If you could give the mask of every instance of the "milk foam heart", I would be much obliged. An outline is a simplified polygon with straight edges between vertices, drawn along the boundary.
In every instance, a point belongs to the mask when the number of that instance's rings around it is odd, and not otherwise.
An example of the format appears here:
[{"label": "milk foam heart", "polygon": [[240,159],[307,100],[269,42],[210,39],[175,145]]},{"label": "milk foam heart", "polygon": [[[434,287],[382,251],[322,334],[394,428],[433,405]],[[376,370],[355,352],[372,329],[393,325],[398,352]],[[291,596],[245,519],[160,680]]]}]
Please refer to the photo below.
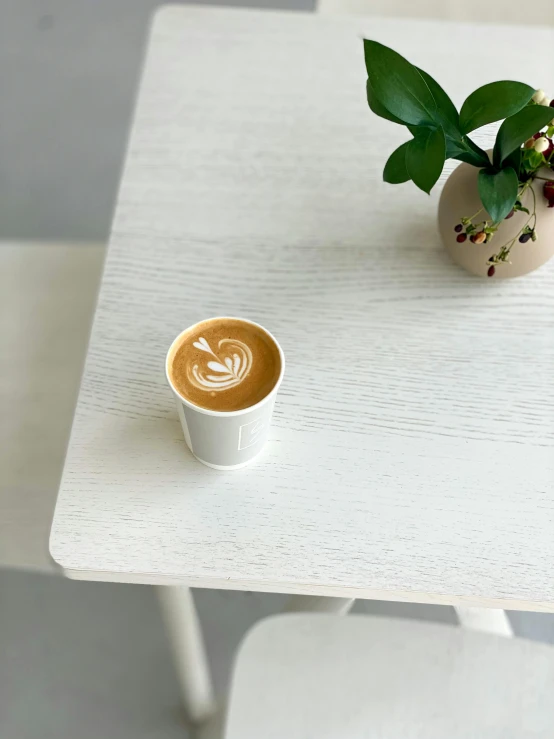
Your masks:
[{"label": "milk foam heart", "polygon": [[[247,344],[236,339],[221,339],[217,345],[217,353],[213,351],[205,337],[201,337],[192,343],[194,347],[212,356],[216,361],[207,361],[205,369],[201,364],[189,362],[187,369],[187,375],[189,382],[201,390],[213,390],[217,392],[234,387],[242,382],[252,367],[252,352]],[[209,369],[213,374],[208,373]]]}]

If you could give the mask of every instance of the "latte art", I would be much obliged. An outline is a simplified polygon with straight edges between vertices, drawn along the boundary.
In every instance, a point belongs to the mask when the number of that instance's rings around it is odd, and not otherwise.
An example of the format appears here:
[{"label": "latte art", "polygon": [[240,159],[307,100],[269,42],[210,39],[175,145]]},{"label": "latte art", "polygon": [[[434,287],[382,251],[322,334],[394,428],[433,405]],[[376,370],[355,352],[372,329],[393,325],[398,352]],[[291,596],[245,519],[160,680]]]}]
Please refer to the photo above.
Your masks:
[{"label": "latte art", "polygon": [[168,354],[167,367],[169,381],[182,398],[200,407],[220,412],[235,411],[252,407],[268,395],[279,381],[283,367],[280,350],[274,339],[261,327],[254,323],[233,318],[214,318],[196,324],[179,336]]},{"label": "latte art", "polygon": [[[216,392],[234,387],[240,384],[251,369],[253,360],[252,353],[248,345],[237,339],[222,339],[217,343],[218,355],[212,350],[207,340],[202,336],[196,341],[192,342],[194,347],[214,357],[216,361],[208,361],[206,365],[207,369],[203,369],[196,363],[191,366],[187,367],[187,375],[189,382],[200,390],[204,389]],[[218,374],[208,374],[208,370]]]}]

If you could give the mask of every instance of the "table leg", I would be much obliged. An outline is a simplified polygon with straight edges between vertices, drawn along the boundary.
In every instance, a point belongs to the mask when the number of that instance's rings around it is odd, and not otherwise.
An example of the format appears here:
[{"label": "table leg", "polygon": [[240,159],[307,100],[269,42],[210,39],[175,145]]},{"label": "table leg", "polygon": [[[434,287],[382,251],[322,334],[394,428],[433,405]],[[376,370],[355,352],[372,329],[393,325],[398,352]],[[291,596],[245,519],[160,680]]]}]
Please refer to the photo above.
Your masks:
[{"label": "table leg", "polygon": [[342,598],[318,596],[292,595],[285,606],[284,612],[313,612],[336,613],[342,615],[347,614],[350,610],[355,602],[355,598]]},{"label": "table leg", "polygon": [[219,705],[217,713],[212,716],[201,724],[192,725],[189,730],[190,739],[224,739],[225,734],[224,729],[227,710],[225,704]]},{"label": "table leg", "polygon": [[456,606],[455,609],[461,626],[466,629],[510,637],[514,636],[513,630],[505,611],[501,609],[489,609],[474,607],[466,607]]},{"label": "table leg", "polygon": [[202,633],[191,590],[183,586],[157,586],[157,591],[166,627],[170,640],[185,711],[191,723],[199,724],[210,718],[216,712],[216,705]]}]

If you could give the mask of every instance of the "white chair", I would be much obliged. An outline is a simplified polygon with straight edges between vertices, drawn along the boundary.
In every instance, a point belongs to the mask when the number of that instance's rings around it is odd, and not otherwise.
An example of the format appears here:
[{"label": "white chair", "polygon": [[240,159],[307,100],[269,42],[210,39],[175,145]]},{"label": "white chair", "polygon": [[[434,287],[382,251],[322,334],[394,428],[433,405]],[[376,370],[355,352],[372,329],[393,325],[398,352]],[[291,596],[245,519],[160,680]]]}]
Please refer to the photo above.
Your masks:
[{"label": "white chair", "polygon": [[316,0],[316,11],[325,14],[341,14],[374,15],[395,17],[424,18],[465,22],[531,25],[554,25],[554,4],[549,0],[538,0],[527,7],[517,0]]},{"label": "white chair", "polygon": [[0,565],[51,572],[57,569],[48,552],[48,538],[85,355],[104,255],[104,246],[100,244],[71,244],[2,242],[0,247]]},{"label": "white chair", "polygon": [[527,641],[476,633],[450,626],[413,621],[363,616],[340,617],[320,614],[273,616],[257,624],[246,637],[235,662],[225,739],[436,739],[552,739],[554,723],[554,647]]}]

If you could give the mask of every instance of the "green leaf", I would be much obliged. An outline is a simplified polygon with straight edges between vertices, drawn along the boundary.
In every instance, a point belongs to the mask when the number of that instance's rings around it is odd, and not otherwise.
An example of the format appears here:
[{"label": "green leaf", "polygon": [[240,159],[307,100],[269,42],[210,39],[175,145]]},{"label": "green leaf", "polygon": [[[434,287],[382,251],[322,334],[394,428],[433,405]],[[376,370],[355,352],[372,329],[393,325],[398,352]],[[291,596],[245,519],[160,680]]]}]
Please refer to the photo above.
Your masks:
[{"label": "green leaf", "polygon": [[464,133],[468,133],[482,126],[508,117],[516,113],[524,107],[530,100],[535,91],[533,88],[523,83],[512,81],[499,81],[482,86],[468,96],[460,112],[460,124]]},{"label": "green leaf", "polygon": [[446,135],[446,159],[453,159],[457,158],[461,154],[462,154],[466,151],[461,144],[457,141]]},{"label": "green leaf", "polygon": [[508,156],[523,143],[548,124],[552,117],[552,108],[539,105],[532,105],[524,108],[505,120],[498,131],[494,148],[494,160],[495,166],[500,167]]},{"label": "green leaf", "polygon": [[446,138],[446,157],[466,162],[477,167],[486,167],[490,166],[490,161],[487,153],[478,146],[470,139],[466,136],[461,137],[461,139],[454,139],[447,135]]},{"label": "green leaf", "polygon": [[370,109],[378,116],[398,124],[405,125],[402,121],[388,111],[379,101],[376,97],[369,79],[368,79],[366,84],[367,100]]},{"label": "green leaf", "polygon": [[513,168],[509,167],[497,172],[491,169],[484,169],[479,172],[478,181],[479,194],[483,205],[495,223],[501,222],[510,212],[513,208],[518,196],[518,178],[516,173]]},{"label": "green leaf", "polygon": [[419,133],[408,145],[406,152],[406,166],[409,176],[420,189],[429,194],[440,176],[444,165],[446,154],[446,144],[444,132],[441,127],[436,129],[427,129]]},{"label": "green leaf", "polygon": [[468,137],[464,136],[461,143],[455,142],[447,146],[447,158],[451,158],[468,163],[477,167],[486,167],[490,166],[490,161],[487,153],[478,146]]},{"label": "green leaf", "polygon": [[518,176],[520,172],[522,159],[522,152],[521,148],[516,148],[505,160],[503,166],[506,167],[512,167]]},{"label": "green leaf", "polygon": [[542,153],[532,150],[529,155],[528,162],[531,169],[534,170],[546,163],[546,161]]},{"label": "green leaf", "polygon": [[451,134],[455,140],[461,138],[461,132],[459,122],[459,114],[454,104],[450,98],[440,85],[426,72],[416,67],[417,70],[424,80],[432,94],[436,104],[436,110],[435,119],[443,128],[446,134]]},{"label": "green leaf", "polygon": [[384,169],[383,176],[384,181],[393,184],[397,184],[405,182],[409,180],[410,176],[407,171],[406,164],[406,155],[407,149],[411,142],[406,142],[399,147],[392,153],[387,162]]},{"label": "green leaf", "polygon": [[463,137],[464,142],[470,151],[478,157],[481,162],[487,163],[480,166],[490,166],[490,161],[489,154],[481,148],[472,140],[467,136]]},{"label": "green leaf", "polygon": [[449,158],[451,158],[464,162],[476,167],[481,167],[485,166],[485,162],[483,161],[472,152],[468,151],[465,151],[455,156]]},{"label": "green leaf", "polygon": [[371,88],[376,98],[386,110],[406,124],[420,125],[432,123],[436,112],[436,105],[432,94],[424,80],[415,67],[399,54],[391,49],[377,42],[364,39],[364,51],[366,66]]}]

